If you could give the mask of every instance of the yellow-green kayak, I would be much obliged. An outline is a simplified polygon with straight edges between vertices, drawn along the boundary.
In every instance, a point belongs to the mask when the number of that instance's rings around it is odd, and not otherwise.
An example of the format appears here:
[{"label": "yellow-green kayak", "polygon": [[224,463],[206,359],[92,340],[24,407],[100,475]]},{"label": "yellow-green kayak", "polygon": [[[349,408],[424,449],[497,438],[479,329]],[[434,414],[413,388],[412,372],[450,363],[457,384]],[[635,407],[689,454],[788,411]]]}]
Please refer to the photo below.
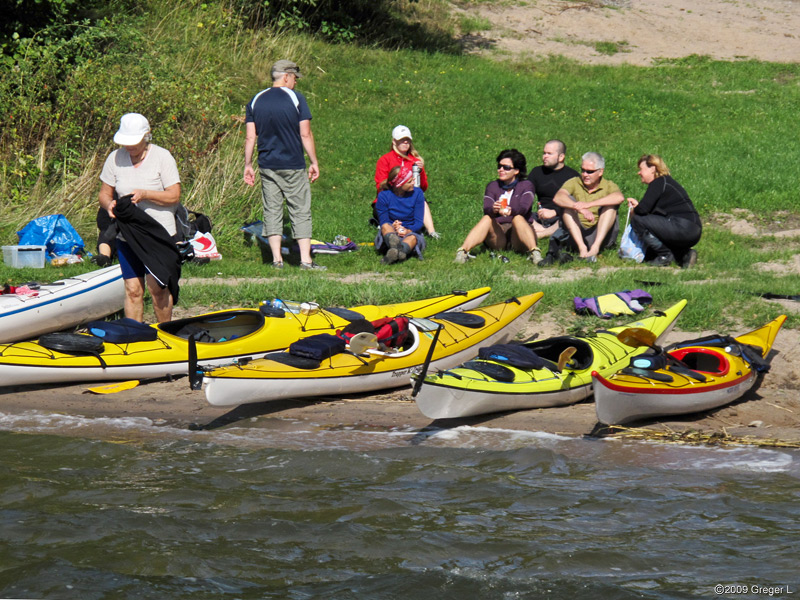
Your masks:
[{"label": "yellow-green kayak", "polygon": [[[686,304],[684,299],[669,308],[624,326],[603,330],[584,336],[562,336],[526,343],[521,346],[533,351],[546,364],[541,368],[520,368],[499,360],[474,360],[455,368],[429,375],[425,379],[416,398],[417,406],[425,416],[435,419],[456,418],[496,412],[567,405],[583,400],[592,393],[592,372],[613,373],[627,364],[631,356],[643,353],[647,348],[629,346],[618,340],[616,334],[629,327],[639,327],[652,331],[658,340],[670,331]],[[562,367],[558,366],[559,358],[568,355],[568,361]]]}]

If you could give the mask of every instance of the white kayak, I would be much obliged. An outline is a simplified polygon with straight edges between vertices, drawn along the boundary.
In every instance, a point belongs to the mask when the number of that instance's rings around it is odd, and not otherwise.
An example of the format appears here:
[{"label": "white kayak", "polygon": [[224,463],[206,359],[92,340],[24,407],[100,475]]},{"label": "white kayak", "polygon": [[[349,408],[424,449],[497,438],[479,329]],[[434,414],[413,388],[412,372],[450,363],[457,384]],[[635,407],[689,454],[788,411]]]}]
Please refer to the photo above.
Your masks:
[{"label": "white kayak", "polygon": [[339,395],[387,389],[408,385],[411,374],[420,371],[427,361],[429,368],[449,368],[475,355],[478,345],[501,343],[510,340],[527,321],[534,306],[543,296],[542,291],[492,305],[456,313],[444,312],[421,321],[412,319],[408,326],[409,334],[401,348],[377,349],[374,345],[362,353],[351,348],[350,352],[340,352],[324,358],[311,360],[288,352],[270,353],[262,358],[213,369],[204,374],[205,393],[209,403],[216,406],[232,406],[278,399]]},{"label": "white kayak", "polygon": [[62,330],[113,314],[123,308],[125,293],[121,270],[118,264],[109,267],[69,277],[50,283],[40,285],[32,291],[37,295],[0,294],[0,342],[4,343],[33,338],[45,333]]}]

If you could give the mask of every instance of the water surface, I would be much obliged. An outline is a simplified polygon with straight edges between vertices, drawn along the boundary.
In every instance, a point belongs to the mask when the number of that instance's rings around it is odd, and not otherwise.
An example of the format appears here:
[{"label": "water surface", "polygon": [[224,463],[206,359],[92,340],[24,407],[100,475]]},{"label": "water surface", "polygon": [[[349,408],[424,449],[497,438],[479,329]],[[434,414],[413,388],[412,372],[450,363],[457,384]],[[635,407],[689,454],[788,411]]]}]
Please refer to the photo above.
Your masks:
[{"label": "water surface", "polygon": [[[0,416],[0,516],[3,534],[0,546],[0,596],[16,598],[426,598],[763,598],[769,595],[751,586],[788,586],[798,594],[797,555],[800,526],[799,452],[750,448],[711,448],[586,439],[476,427],[423,431],[324,428],[280,419],[259,419],[215,432],[189,432],[154,426],[145,419],[88,419],[33,414]],[[714,594],[715,584],[744,586],[745,594]]]}]

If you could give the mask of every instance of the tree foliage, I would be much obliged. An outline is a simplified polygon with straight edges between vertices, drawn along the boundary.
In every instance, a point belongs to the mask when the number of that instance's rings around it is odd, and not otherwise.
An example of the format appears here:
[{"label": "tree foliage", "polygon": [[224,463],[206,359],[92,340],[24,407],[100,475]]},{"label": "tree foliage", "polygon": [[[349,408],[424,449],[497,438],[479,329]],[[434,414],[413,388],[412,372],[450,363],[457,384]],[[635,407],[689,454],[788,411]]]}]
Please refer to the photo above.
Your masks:
[{"label": "tree foliage", "polygon": [[41,46],[66,41],[73,37],[80,29],[111,15],[132,3],[127,0],[114,0],[110,1],[96,0],[7,0],[3,18],[0,22],[0,53],[7,57],[18,56],[20,48],[33,42]]},{"label": "tree foliage", "polygon": [[[86,113],[66,127],[65,115],[72,105],[75,89],[70,83],[76,75],[103,55],[119,37],[120,31],[112,25],[117,15],[131,14],[132,0],[7,0],[4,17],[0,22],[0,123],[0,156],[3,184],[0,189],[11,200],[24,195],[45,169],[45,162],[60,164],[62,172],[73,170],[69,163],[80,161],[80,151],[74,131],[89,122]],[[42,160],[45,145],[49,148],[57,145],[57,150],[49,161]]]}]

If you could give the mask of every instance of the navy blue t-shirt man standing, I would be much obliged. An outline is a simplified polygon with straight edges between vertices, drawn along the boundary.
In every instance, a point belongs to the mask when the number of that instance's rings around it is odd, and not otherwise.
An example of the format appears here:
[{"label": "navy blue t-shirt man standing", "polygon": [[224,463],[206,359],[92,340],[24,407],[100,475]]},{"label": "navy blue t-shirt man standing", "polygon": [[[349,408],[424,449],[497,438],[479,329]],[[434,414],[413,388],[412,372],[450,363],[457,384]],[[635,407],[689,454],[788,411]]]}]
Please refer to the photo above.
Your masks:
[{"label": "navy blue t-shirt man standing", "polygon": [[[271,67],[272,87],[259,91],[247,105],[244,180],[247,185],[254,186],[255,174],[252,161],[257,144],[259,170],[262,184],[263,234],[268,240],[273,257],[273,268],[283,268],[281,249],[283,223],[283,201],[287,205],[293,237],[300,248],[301,269],[326,269],[315,263],[310,256],[312,231],[310,183],[319,178],[319,168],[310,121],[312,117],[305,96],[293,89],[301,75],[297,64],[288,60],[279,60]],[[306,176],[305,152],[310,160]]]}]

